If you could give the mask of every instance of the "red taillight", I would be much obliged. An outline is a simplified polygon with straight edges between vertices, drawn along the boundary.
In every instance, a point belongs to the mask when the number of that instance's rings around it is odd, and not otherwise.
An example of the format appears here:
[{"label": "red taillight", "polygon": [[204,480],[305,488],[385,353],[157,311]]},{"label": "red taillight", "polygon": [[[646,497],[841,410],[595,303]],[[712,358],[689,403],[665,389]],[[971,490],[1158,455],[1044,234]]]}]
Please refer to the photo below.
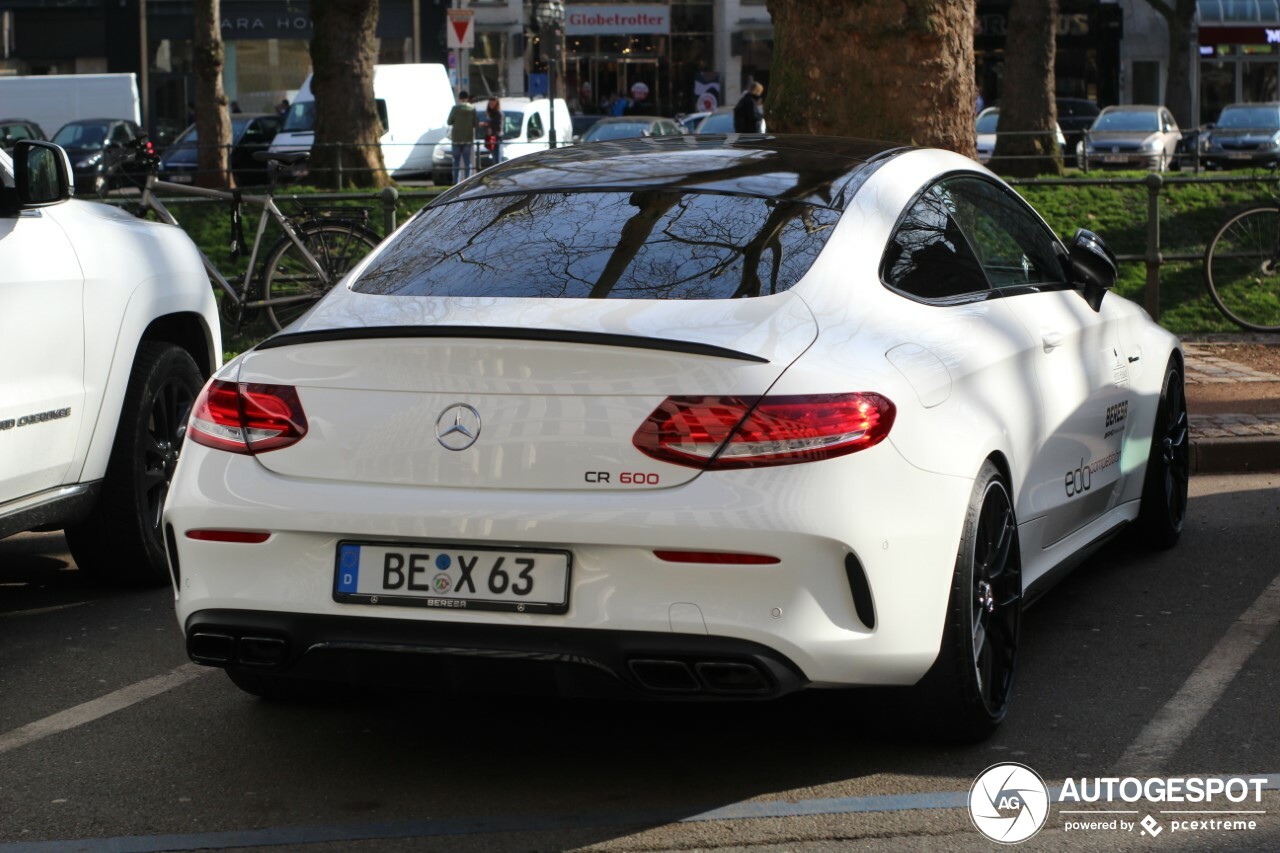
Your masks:
[{"label": "red taillight", "polygon": [[780,559],[769,555],[745,553],[713,552],[669,550],[654,550],[654,555],[665,562],[710,564],[723,565],[771,565],[780,563]]},{"label": "red taillight", "polygon": [[718,470],[788,464],[832,458],[871,447],[887,437],[897,411],[891,401],[876,393],[750,397],[668,397],[646,420],[633,437],[634,446],[651,457],[676,464],[708,470]]},{"label": "red taillight", "polygon": [[248,544],[258,544],[266,542],[270,537],[271,533],[262,531],[203,529],[194,529],[186,531],[185,536],[190,539],[200,541],[222,542]]},{"label": "red taillight", "polygon": [[253,454],[287,447],[299,441],[307,433],[307,421],[295,389],[290,386],[228,382],[223,380],[214,380],[206,386],[195,404],[188,434],[193,441],[211,447],[236,453]]}]

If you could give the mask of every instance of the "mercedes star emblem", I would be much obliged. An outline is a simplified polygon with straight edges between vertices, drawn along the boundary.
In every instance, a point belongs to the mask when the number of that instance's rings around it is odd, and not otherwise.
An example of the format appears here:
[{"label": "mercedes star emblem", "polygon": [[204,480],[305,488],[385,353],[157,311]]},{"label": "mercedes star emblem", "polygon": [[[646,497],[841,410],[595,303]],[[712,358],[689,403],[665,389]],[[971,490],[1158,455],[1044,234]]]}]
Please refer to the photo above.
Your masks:
[{"label": "mercedes star emblem", "polygon": [[436,424],[436,433],[439,443],[445,448],[452,451],[460,451],[471,447],[478,438],[481,431],[481,418],[478,411],[472,406],[464,404],[455,404],[444,410],[439,417]]}]

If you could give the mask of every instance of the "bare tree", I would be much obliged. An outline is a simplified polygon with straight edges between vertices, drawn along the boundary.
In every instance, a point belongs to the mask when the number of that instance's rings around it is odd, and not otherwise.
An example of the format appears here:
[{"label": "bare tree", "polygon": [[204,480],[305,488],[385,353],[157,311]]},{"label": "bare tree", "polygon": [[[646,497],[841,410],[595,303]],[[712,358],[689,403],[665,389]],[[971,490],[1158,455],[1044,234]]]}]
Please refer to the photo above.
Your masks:
[{"label": "bare tree", "polygon": [[379,187],[389,185],[379,142],[383,130],[373,91],[374,67],[377,55],[375,32],[379,11],[379,0],[312,0],[310,10],[314,31],[310,46],[313,69],[312,86],[316,107],[315,132],[310,169],[322,183],[339,188],[346,186]]},{"label": "bare tree", "polygon": [[969,156],[975,155],[974,0],[767,0],[774,27],[774,57],[765,109],[768,130],[860,137],[947,148]]},{"label": "bare tree", "polygon": [[1026,177],[1049,173],[1059,175],[1063,172],[1062,154],[1055,135],[1056,116],[1055,85],[1056,26],[1058,15],[1058,0],[1012,0],[1009,13],[1005,53],[1005,72],[996,145],[990,168],[1003,174]]},{"label": "bare tree", "polygon": [[1196,0],[1145,0],[1149,5],[1165,19],[1167,27],[1169,64],[1167,72],[1164,105],[1168,107],[1181,127],[1193,127],[1199,124],[1198,117],[1192,114],[1191,67],[1192,31],[1197,10]]},{"label": "bare tree", "polygon": [[222,83],[224,60],[224,48],[221,36],[220,0],[196,0],[194,11],[193,62],[196,81],[195,109],[198,140],[198,167],[196,182],[204,187],[223,187],[229,185],[231,177],[228,167],[228,153],[231,135],[227,103]]}]

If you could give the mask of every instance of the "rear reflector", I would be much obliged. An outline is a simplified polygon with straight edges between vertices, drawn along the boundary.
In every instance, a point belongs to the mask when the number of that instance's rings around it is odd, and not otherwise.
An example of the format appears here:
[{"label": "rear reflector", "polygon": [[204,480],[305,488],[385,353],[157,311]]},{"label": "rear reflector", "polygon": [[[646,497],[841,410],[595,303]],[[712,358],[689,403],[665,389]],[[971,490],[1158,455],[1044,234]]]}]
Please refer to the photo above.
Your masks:
[{"label": "rear reflector", "polygon": [[652,553],[660,559],[667,562],[682,563],[754,565],[770,565],[780,563],[780,559],[773,556],[758,554],[718,552],[684,551],[670,550],[656,550]]},{"label": "rear reflector", "polygon": [[250,544],[259,544],[267,541],[270,537],[270,532],[258,531],[206,529],[192,529],[185,532],[185,538],[202,541],[224,542]]},{"label": "rear reflector", "polygon": [[287,447],[299,441],[307,433],[307,421],[295,388],[289,386],[243,383],[214,380],[204,388],[194,407],[188,435],[193,441],[206,446],[235,453],[253,454]]},{"label": "rear reflector", "polygon": [[876,393],[748,397],[668,397],[644,422],[633,437],[635,447],[653,458],[684,466],[712,470],[758,467],[814,461],[841,456],[874,446],[888,435],[897,412],[892,402]]}]

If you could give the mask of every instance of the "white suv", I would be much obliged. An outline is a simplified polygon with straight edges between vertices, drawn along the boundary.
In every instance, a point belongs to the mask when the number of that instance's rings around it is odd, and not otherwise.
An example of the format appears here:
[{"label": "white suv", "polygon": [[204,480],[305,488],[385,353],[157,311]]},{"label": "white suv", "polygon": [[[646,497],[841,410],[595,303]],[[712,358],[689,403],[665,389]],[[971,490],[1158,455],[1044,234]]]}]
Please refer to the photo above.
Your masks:
[{"label": "white suv", "polygon": [[221,340],[215,302],[196,247],[181,229],[138,219],[111,206],[71,199],[71,166],[65,151],[50,143],[21,141],[12,156],[0,154],[0,537],[26,530],[63,529],[80,570],[107,582],[160,585],[169,579],[161,514],[192,404],[206,377],[221,364]]}]

